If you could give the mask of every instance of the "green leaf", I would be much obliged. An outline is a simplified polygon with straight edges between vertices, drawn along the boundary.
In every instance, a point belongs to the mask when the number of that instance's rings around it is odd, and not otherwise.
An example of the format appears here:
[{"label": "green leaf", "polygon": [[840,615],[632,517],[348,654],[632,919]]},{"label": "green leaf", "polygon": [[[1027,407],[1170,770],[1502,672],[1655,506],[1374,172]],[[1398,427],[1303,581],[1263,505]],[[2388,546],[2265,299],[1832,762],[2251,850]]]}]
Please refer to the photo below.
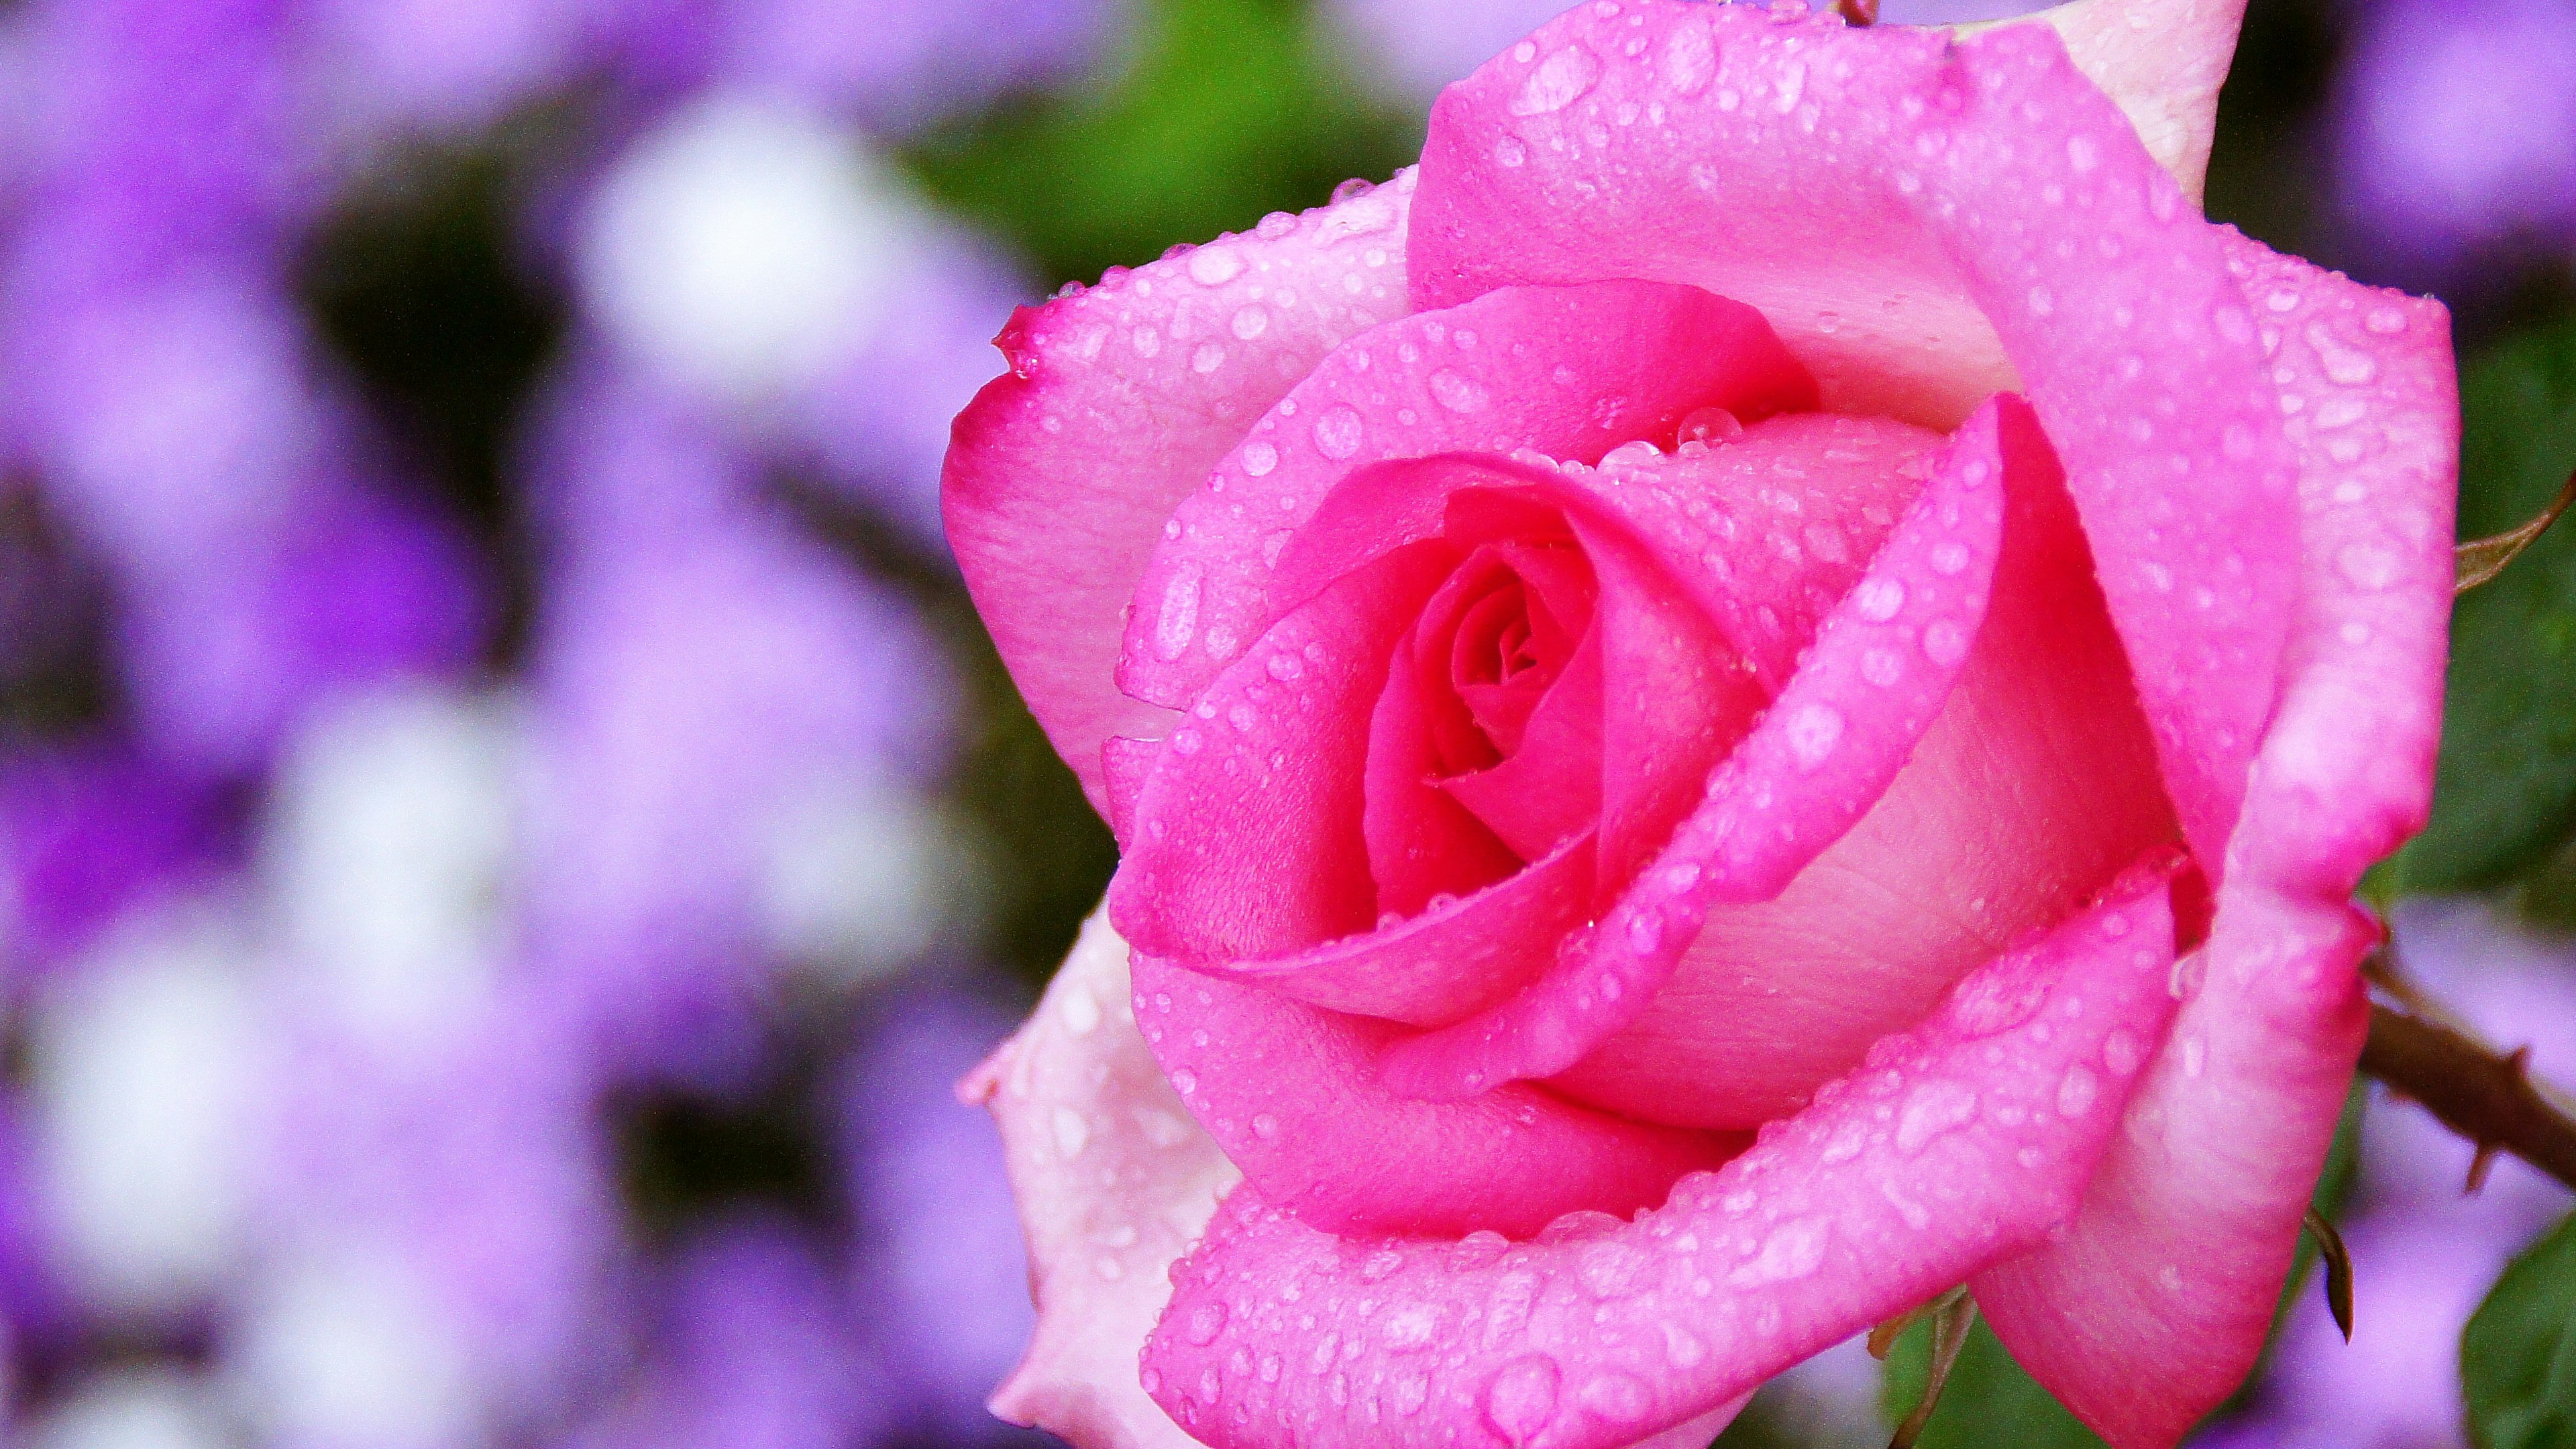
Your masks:
[{"label": "green leaf", "polygon": [[[1919,1449],[1990,1449],[2001,1444],[2023,1449],[2101,1449],[2103,1442],[2015,1363],[1983,1319],[1979,1319],[1953,1367],[1939,1405],[1918,1441]],[[1920,1400],[1930,1360],[1931,1334],[1928,1322],[1907,1330],[1891,1351],[1883,1380],[1881,1411],[1891,1426],[1902,1421]]]},{"label": "green leaf", "polygon": [[1335,55],[1309,7],[1280,0],[1151,0],[1141,11],[1134,47],[1087,91],[1035,100],[930,137],[913,151],[914,170],[939,199],[1015,241],[1053,278],[1089,281],[1109,265],[1143,265],[1172,245],[1253,227],[1267,212],[1320,206],[1337,183],[1353,177],[1384,178],[1419,153],[1421,119],[1376,99],[1352,78],[1357,69]]},{"label": "green leaf", "polygon": [[2576,1217],[2571,1217],[2514,1260],[2507,1268],[2462,1333],[2461,1366],[2470,1430],[2480,1449],[2563,1449],[2576,1443]]},{"label": "green leaf", "polygon": [[[2431,824],[2399,857],[2398,884],[2408,892],[2460,889],[2498,883],[2537,863],[2576,830],[2576,529],[2563,524],[2545,535],[2492,582],[2461,596],[2455,608],[2436,799]],[[2463,370],[2463,441],[2460,537],[2483,537],[2518,526],[2550,503],[2576,464],[2576,321],[2507,342]]]}]

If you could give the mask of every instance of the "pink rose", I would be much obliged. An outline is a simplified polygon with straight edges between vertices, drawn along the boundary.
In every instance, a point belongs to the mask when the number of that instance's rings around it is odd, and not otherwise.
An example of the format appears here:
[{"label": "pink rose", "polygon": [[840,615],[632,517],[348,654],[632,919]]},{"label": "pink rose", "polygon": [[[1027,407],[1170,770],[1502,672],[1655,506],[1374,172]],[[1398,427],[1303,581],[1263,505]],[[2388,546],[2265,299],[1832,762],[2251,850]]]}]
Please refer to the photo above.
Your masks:
[{"label": "pink rose", "polygon": [[1441,98],[1419,170],[1023,312],[1001,339],[1012,367],[958,420],[945,506],[967,581],[1032,708],[1123,839],[1108,927],[1095,920],[1034,1021],[967,1085],[1000,1115],[1038,1271],[1038,1342],[995,1406],[1089,1445],[1595,1446],[1702,1443],[1770,1373],[1965,1282],[2016,1357],[2115,1446],[2169,1446],[2240,1381],[2258,1350],[2364,1031],[2355,963],[2377,928],[2348,902],[2360,871],[2422,822],[2429,793],[2450,578],[2457,414],[2446,315],[2433,303],[2356,286],[2205,221],[2194,199],[2237,11],[2170,0],[2093,0],[1970,37],[1658,0],[1596,0],[1542,28]]}]

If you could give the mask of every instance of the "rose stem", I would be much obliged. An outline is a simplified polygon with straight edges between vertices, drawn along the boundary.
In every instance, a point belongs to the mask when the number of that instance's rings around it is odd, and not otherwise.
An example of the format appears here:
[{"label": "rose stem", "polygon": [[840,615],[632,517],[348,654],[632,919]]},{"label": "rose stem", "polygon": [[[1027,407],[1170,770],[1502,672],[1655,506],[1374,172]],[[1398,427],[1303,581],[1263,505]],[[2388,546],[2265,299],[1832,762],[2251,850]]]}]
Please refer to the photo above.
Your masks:
[{"label": "rose stem", "polygon": [[2383,948],[2365,961],[2365,974],[2386,993],[2413,1010],[2374,1001],[2359,1070],[2419,1104],[2477,1148],[2467,1186],[2472,1193],[2482,1186],[2495,1153],[2507,1150],[2576,1190],[2576,1116],[2562,1095],[2528,1075],[2528,1046],[2500,1053],[2452,1022],[2406,979]]}]

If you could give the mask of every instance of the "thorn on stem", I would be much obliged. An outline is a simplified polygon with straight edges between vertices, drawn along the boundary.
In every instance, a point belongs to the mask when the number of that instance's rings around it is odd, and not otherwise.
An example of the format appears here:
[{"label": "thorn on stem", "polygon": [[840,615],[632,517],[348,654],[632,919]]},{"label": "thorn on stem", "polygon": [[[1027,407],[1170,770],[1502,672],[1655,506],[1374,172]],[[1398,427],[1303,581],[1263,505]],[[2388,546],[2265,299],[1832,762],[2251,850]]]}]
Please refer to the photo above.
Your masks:
[{"label": "thorn on stem", "polygon": [[1889,1449],[1912,1449],[1936,1408],[1944,1386],[1976,1320],[1978,1308],[1962,1287],[1951,1291],[1928,1307],[1933,1321],[1932,1351],[1922,1399],[1891,1437]]},{"label": "thorn on stem", "polygon": [[2325,1272],[2324,1285],[2330,1311],[2345,1341],[2350,1343],[2354,1322],[2352,1265],[2348,1251],[2335,1226],[2312,1205],[2306,1212],[2304,1228],[2317,1242]]},{"label": "thorn on stem", "polygon": [[2455,595],[2491,582],[2517,556],[2541,536],[2576,500],[2576,473],[2572,473],[2552,503],[2522,526],[2486,538],[2458,543],[2455,550]]}]

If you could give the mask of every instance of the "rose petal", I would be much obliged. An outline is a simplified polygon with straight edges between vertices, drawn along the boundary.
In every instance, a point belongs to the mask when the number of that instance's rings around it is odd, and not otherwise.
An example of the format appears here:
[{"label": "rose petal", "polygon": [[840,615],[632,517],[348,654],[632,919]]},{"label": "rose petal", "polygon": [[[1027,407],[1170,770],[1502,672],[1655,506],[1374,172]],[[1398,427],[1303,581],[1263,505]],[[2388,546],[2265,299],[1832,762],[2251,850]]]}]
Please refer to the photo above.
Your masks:
[{"label": "rose petal", "polygon": [[1515,754],[1488,769],[1440,781],[1439,789],[1464,805],[1522,859],[1538,859],[1570,837],[1591,831],[1602,815],[1603,630],[1589,631],[1533,713]]},{"label": "rose petal", "polygon": [[1101,913],[1094,913],[1030,1021],[959,1086],[962,1099],[988,1107],[1002,1132],[1011,1182],[1028,1240],[1038,1324],[1027,1356],[991,1399],[992,1412],[1011,1422],[1042,1427],[1088,1449],[1192,1449],[1195,1444],[1140,1389],[1135,1368],[1138,1349],[1169,1296],[1168,1266],[1203,1230],[1218,1198],[1240,1176],[1187,1115],[1138,1035],[1129,1001],[1127,953]]},{"label": "rose petal", "polygon": [[[2366,1027],[2354,963],[2375,935],[2345,904],[2364,868],[2420,826],[2429,807],[2451,577],[2449,537],[2457,474],[2457,407],[2447,320],[2437,303],[2357,285],[2238,238],[2233,248],[2293,411],[2290,434],[2302,450],[2302,600],[2281,708],[2257,759],[2198,994],[2187,1004],[2067,1242],[1979,1282],[1977,1292],[2013,1353],[2115,1446],[2169,1445],[2237,1387],[2258,1354]],[[2084,1323],[2067,1322],[2068,1305],[2086,1305]]]},{"label": "rose petal", "polygon": [[1453,548],[1428,540],[1408,546],[1345,577],[1270,630],[1253,650],[1224,672],[1171,734],[1131,813],[1131,839],[1109,892],[1109,909],[1122,934],[1145,952],[1195,963],[1286,955],[1372,928],[1378,912],[1362,838],[1364,756],[1373,704],[1383,687],[1390,654],[1426,598],[1457,562]]},{"label": "rose petal", "polygon": [[1579,1213],[1518,1246],[1489,1234],[1454,1243],[1335,1236],[1266,1200],[1252,1181],[1229,1198],[1206,1239],[1175,1272],[1176,1291],[1144,1354],[1146,1389],[1194,1433],[1216,1446],[1531,1446],[1548,1449],[1623,1445],[1735,1399],[1776,1371],[2044,1239],[2070,1212],[2110,1136],[2130,1078],[2163,1033],[2174,938],[2162,865],[2125,877],[2109,902],[1967,979],[1941,1015],[1872,1056],[1872,1065],[1717,1173],[1683,1180],[1665,1205],[1628,1222]]},{"label": "rose petal", "polygon": [[1265,988],[1331,1010],[1426,1026],[1445,1025],[1502,1000],[1546,967],[1560,938],[1584,920],[1594,904],[1594,843],[1588,832],[1566,840],[1525,867],[1485,888],[1433,905],[1398,923],[1285,957],[1192,963],[1202,973]]},{"label": "rose petal", "polygon": [[[1745,1128],[1797,1110],[1818,1085],[1850,1069],[1875,1039],[1919,1019],[1958,978],[2028,932],[2062,919],[2123,863],[2179,838],[2127,667],[2095,583],[2081,528],[2054,467],[2014,472],[1992,603],[1958,683],[1923,742],[1862,821],[1767,903],[1714,909],[1673,975],[1633,1024],[1548,1085],[1577,1099],[1642,1119],[1708,1127]],[[1902,656],[1863,662],[1884,675]]]},{"label": "rose petal", "polygon": [[1818,633],[1806,663],[1708,784],[1705,800],[1594,934],[1569,944],[1543,978],[1491,1011],[1402,1042],[1386,1058],[1388,1084],[1409,1095],[1449,1099],[1498,1082],[1554,1075],[1633,1022],[1668,978],[1711,906],[1767,900],[1874,805],[1938,714],[1976,639],[1999,549],[2005,496],[2029,486],[2015,476],[2049,466],[2047,441],[2018,399],[1998,398],[1962,428],[1922,494]]},{"label": "rose petal", "polygon": [[1506,288],[1435,315],[1407,317],[1351,341],[1286,397],[1180,506],[1138,585],[1119,668],[1119,684],[1138,698],[1183,705],[1286,605],[1269,597],[1270,562],[1328,492],[1355,468],[1375,461],[1480,449],[1503,453],[1518,448],[1589,462],[1629,439],[1668,432],[1692,409],[1712,404],[1749,417],[1813,405],[1814,388],[1754,313],[1725,299],[1669,284],[1614,280],[1573,288]]},{"label": "rose petal", "polygon": [[2244,8],[2243,0],[2069,0],[2012,23],[2044,23],[2056,31],[2078,69],[2119,106],[2152,156],[2174,179],[2195,208],[2200,205],[2215,130],[2220,91],[2233,57]]},{"label": "rose petal", "polygon": [[1954,43],[1932,32],[1861,30],[1732,7],[1640,0],[1614,16],[1574,9],[1446,94],[1435,112],[1411,231],[1416,305],[1447,307],[1496,287],[1620,276],[1686,282],[1756,306],[1817,378],[1829,408],[1944,426],[2018,376],[2066,466],[2177,806],[2204,869],[2215,879],[2273,692],[2296,587],[2294,470],[2250,314],[2225,264],[2223,236],[2194,213],[2113,104],[2077,71],[2047,26],[2008,26]]},{"label": "rose petal", "polygon": [[1372,716],[1367,751],[1363,832],[1381,913],[1413,916],[1437,895],[1464,897],[1506,879],[1521,868],[1522,859],[1436,780],[1443,770],[1430,707],[1410,662],[1399,658],[1390,670]]},{"label": "rose petal", "polygon": [[1148,1043],[1186,1104],[1262,1194],[1322,1230],[1455,1235],[1480,1229],[1524,1233],[1576,1208],[1627,1212],[1659,1200],[1676,1177],[1728,1160],[1743,1139],[1643,1126],[1563,1102],[1536,1088],[1513,1085],[1464,1103],[1427,1103],[1396,1097],[1379,1084],[1379,1060],[1398,1027],[1314,1008],[1266,990],[1220,980],[1138,953],[1133,960],[1138,1016]]},{"label": "rose petal", "polygon": [[1168,725],[1165,713],[1121,696],[1112,685],[1125,605],[1172,509],[1267,409],[1338,343],[1406,311],[1404,234],[1413,181],[1410,171],[1365,194],[1155,263],[1086,292],[1019,313],[998,340],[1013,370],[987,386],[957,421],[942,487],[949,538],[978,609],[1030,707],[1095,803],[1104,804],[1099,748],[1110,735],[1156,737]]}]

